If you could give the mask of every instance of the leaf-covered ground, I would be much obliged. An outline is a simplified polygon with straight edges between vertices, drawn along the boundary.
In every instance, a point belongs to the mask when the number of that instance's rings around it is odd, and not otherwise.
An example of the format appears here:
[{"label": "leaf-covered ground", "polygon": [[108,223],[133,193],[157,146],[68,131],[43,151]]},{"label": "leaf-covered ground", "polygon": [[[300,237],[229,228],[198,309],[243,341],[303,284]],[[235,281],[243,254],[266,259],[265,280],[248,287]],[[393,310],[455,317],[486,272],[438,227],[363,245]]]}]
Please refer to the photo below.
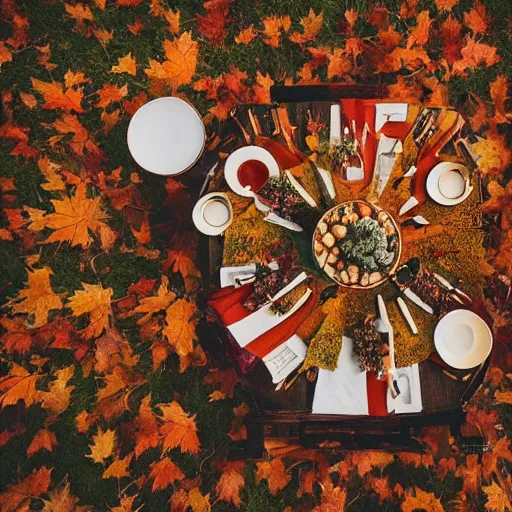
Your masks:
[{"label": "leaf-covered ground", "polygon": [[[268,511],[445,510],[511,510],[510,447],[506,432],[510,425],[510,356],[507,349],[511,331],[510,278],[512,274],[512,194],[506,138],[512,53],[510,6],[503,0],[413,0],[372,3],[368,0],[206,0],[83,0],[3,0],[0,4],[0,88],[2,103],[0,130],[2,213],[0,240],[2,318],[0,373],[0,510],[97,511],[224,510]],[[131,114],[149,99],[171,93],[188,98],[203,113],[212,134],[236,102],[267,102],[272,83],[307,83],[321,80],[390,84],[390,93],[405,100],[456,105],[486,142],[480,143],[480,168],[488,193],[484,207],[489,234],[487,259],[481,269],[489,277],[488,310],[493,318],[497,353],[483,389],[468,410],[468,421],[477,426],[495,448],[482,456],[464,455],[442,427],[424,431],[425,454],[354,452],[332,459],[321,453],[302,459],[276,458],[269,462],[245,463],[228,459],[244,441],[243,417],[250,407],[232,369],[215,370],[195,336],[199,313],[196,303],[200,283],[195,265],[197,239],[190,225],[190,210],[196,193],[177,180],[154,177],[135,167],[126,147],[125,134]]]}]

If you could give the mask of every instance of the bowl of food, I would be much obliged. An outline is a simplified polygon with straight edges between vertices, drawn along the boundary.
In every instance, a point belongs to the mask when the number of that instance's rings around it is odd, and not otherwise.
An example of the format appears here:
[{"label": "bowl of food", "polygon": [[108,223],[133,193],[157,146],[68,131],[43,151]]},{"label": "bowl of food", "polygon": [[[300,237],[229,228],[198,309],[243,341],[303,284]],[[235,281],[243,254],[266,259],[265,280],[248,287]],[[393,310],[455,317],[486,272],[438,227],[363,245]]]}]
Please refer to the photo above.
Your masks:
[{"label": "bowl of food", "polygon": [[368,202],[361,200],[354,200],[339,204],[326,212],[319,221],[313,235],[313,250],[317,263],[330,279],[345,287],[360,289],[373,288],[385,282],[398,266],[401,250],[401,240],[398,225],[389,213]]}]

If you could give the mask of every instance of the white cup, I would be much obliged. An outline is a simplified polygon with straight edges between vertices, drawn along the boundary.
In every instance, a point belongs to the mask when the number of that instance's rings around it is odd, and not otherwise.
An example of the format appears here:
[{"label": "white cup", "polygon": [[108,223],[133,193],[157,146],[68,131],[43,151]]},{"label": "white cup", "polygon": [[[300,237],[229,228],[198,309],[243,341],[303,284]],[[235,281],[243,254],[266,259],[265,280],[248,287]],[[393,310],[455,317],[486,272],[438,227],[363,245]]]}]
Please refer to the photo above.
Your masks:
[{"label": "white cup", "polygon": [[206,201],[203,206],[202,211],[202,215],[205,222],[212,227],[219,227],[223,226],[229,222],[231,218],[231,212],[226,200],[221,196],[217,196]]},{"label": "white cup", "polygon": [[467,181],[466,179],[459,170],[454,168],[455,169],[449,169],[443,172],[439,178],[438,187],[441,194],[448,199],[456,199],[460,197],[465,193],[467,185]]}]

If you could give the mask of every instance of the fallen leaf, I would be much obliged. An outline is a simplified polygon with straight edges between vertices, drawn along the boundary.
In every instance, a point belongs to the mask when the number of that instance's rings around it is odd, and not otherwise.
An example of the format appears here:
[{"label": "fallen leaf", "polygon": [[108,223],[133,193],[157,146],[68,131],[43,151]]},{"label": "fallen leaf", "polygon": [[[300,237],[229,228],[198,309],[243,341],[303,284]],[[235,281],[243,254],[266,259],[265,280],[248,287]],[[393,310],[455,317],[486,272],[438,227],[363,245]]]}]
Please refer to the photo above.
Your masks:
[{"label": "fallen leaf", "polygon": [[441,503],[439,498],[436,498],[434,494],[426,492],[415,486],[412,489],[406,492],[404,502],[402,502],[401,507],[402,512],[412,512],[417,509],[423,509],[429,512],[444,512],[444,508]]},{"label": "fallen leaf", "polygon": [[327,70],[327,75],[329,79],[336,77],[343,77],[347,74],[352,70],[352,64],[350,60],[344,52],[344,50],[339,48],[335,48],[333,53],[328,53],[327,56],[329,62]]},{"label": "fallen leaf", "polygon": [[87,78],[83,72],[73,72],[69,69],[64,76],[64,82],[66,89],[68,89],[74,86],[92,82],[91,78]]},{"label": "fallen leaf", "polygon": [[488,19],[485,6],[484,4],[477,0],[474,4],[473,8],[468,12],[464,12],[464,22],[467,27],[472,31],[474,35],[480,34],[486,34],[488,27]]},{"label": "fallen leaf", "polygon": [[61,168],[60,165],[53,162],[45,155],[45,156],[39,159],[37,163],[39,169],[45,178],[47,182],[41,184],[41,188],[48,191],[61,191],[66,190],[66,185],[62,177],[58,172]]},{"label": "fallen leaf", "polygon": [[270,16],[263,19],[264,30],[263,33],[265,36],[264,42],[269,45],[273,47],[278,48],[280,44],[280,39],[282,32],[287,32],[291,25],[291,20],[289,16],[281,17],[274,16]]},{"label": "fallen leaf", "polygon": [[128,367],[133,367],[139,362],[139,356],[134,355],[130,345],[127,340],[122,337],[117,330],[112,328],[106,330],[102,336],[96,340],[95,360],[94,368],[97,373],[106,373],[112,371],[117,364],[122,364]]},{"label": "fallen leaf", "polygon": [[142,20],[138,18],[133,22],[135,23],[129,24],[127,26],[128,30],[134,35],[138,35],[145,27],[145,25],[142,21]]},{"label": "fallen leaf", "polygon": [[185,356],[193,351],[193,343],[196,338],[195,328],[199,319],[193,317],[197,316],[197,309],[196,305],[184,299],[178,299],[166,309],[166,325],[163,330],[163,333],[178,355]]},{"label": "fallen leaf", "polygon": [[195,421],[195,415],[189,417],[175,400],[168,404],[162,404],[158,405],[162,413],[162,423],[160,426],[160,433],[163,438],[163,447],[165,451],[178,447],[180,447],[181,452],[198,453],[200,446],[200,442],[197,435],[197,429]]},{"label": "fallen leaf", "polygon": [[99,108],[105,108],[112,103],[119,101],[128,94],[128,84],[121,87],[116,86],[112,84],[105,84],[97,93],[99,96],[99,100],[95,106]]},{"label": "fallen leaf", "polygon": [[162,13],[162,14],[168,23],[167,29],[172,33],[178,35],[180,32],[180,12],[178,9],[175,13],[172,9],[168,9]]},{"label": "fallen leaf", "polygon": [[39,400],[42,402],[41,407],[54,415],[58,415],[66,411],[69,406],[71,398],[71,394],[76,387],[68,385],[69,380],[73,378],[75,369],[73,364],[64,368],[56,370],[52,376],[56,378],[48,384],[49,392],[43,391],[39,391]]},{"label": "fallen leaf", "polygon": [[435,3],[437,8],[439,12],[443,12],[446,11],[451,12],[453,8],[454,7],[458,4],[460,0],[435,0]]},{"label": "fallen leaf", "polygon": [[116,442],[116,435],[115,430],[107,429],[104,433],[101,427],[98,427],[97,433],[93,437],[93,444],[88,445],[92,452],[85,456],[92,459],[94,462],[103,464],[105,460],[112,455]]},{"label": "fallen leaf", "polygon": [[[20,92],[20,98],[21,100],[29,109],[33,110],[38,104],[37,100],[35,96],[31,94],[23,92]],[[0,54],[0,62],[1,60],[1,52]]]},{"label": "fallen leaf", "polygon": [[26,451],[28,457],[32,457],[36,453],[41,450],[44,449],[48,451],[53,451],[53,447],[57,445],[57,442],[55,434],[49,430],[43,429],[38,431],[32,440]]},{"label": "fallen leaf", "polygon": [[12,62],[12,54],[10,50],[6,47],[2,41],[0,41],[0,70],[2,65],[8,62]]},{"label": "fallen leaf", "polygon": [[512,160],[511,152],[508,150],[505,137],[491,133],[487,133],[485,138],[472,145],[472,151],[474,151],[478,158],[477,163],[479,171],[485,176],[489,175],[500,176],[509,166]]},{"label": "fallen leaf", "polygon": [[352,8],[345,11],[344,16],[348,23],[351,29],[354,29],[356,23],[359,16],[359,13]]},{"label": "fallen leaf", "polygon": [[127,73],[133,76],[137,75],[136,74],[136,59],[132,57],[131,51],[130,53],[123,57],[119,57],[117,65],[111,67],[111,71],[115,73]]},{"label": "fallen leaf", "polygon": [[250,44],[257,36],[257,34],[254,30],[254,26],[252,23],[250,26],[245,29],[241,30],[235,37],[234,39],[236,43],[246,45],[246,46]]},{"label": "fallen leaf", "polygon": [[453,71],[455,74],[464,75],[466,69],[474,69],[481,65],[485,65],[486,67],[490,67],[502,60],[497,53],[497,48],[483,43],[476,42],[474,38],[468,38],[465,45],[461,50],[462,59],[455,61],[453,65]]},{"label": "fallen leaf", "polygon": [[248,413],[250,409],[244,401],[240,406],[233,408],[233,412],[235,416],[233,420],[231,425],[230,430],[227,435],[234,441],[244,440],[247,439],[247,426],[245,425],[244,418]]},{"label": "fallen leaf", "polygon": [[148,102],[148,95],[143,91],[131,100],[123,100],[123,108],[128,114],[132,115],[143,105]]},{"label": "fallen leaf", "polygon": [[424,10],[417,15],[416,21],[416,25],[411,32],[407,40],[407,48],[411,48],[415,44],[422,46],[428,42],[429,38],[429,34],[431,25],[434,21],[430,17],[430,13],[428,10]]},{"label": "fallen leaf", "polygon": [[512,391],[503,391],[503,392],[499,390],[495,392],[495,398],[498,403],[502,403],[512,405]]},{"label": "fallen leaf", "polygon": [[490,94],[495,106],[496,111],[503,116],[506,121],[507,110],[505,104],[509,97],[508,93],[509,89],[509,85],[508,78],[504,75],[499,74],[496,79],[496,80],[490,83]]},{"label": "fallen leaf", "polygon": [[82,507],[78,506],[79,499],[72,495],[69,482],[66,481],[65,485],[60,487],[55,490],[48,493],[49,497],[49,500],[43,499],[44,505],[42,512],[86,512],[89,507]]},{"label": "fallen leaf", "polygon": [[293,32],[290,36],[290,40],[297,43],[302,44],[311,41],[315,40],[322,28],[323,22],[323,11],[316,15],[312,8],[310,8],[308,16],[301,18],[300,23],[303,28],[303,32]]},{"label": "fallen leaf", "polygon": [[257,485],[263,479],[267,480],[268,485],[270,492],[274,496],[288,484],[291,478],[286,472],[285,466],[280,458],[276,458],[269,462],[262,462],[256,463],[257,468],[256,479]]},{"label": "fallen leaf", "polygon": [[162,276],[161,284],[157,291],[157,295],[142,298],[139,305],[133,310],[133,314],[144,313],[144,316],[137,321],[138,324],[143,324],[148,322],[152,315],[168,308],[168,307],[176,297],[176,294],[168,289],[169,280],[166,276]]},{"label": "fallen leaf", "polygon": [[83,314],[89,314],[89,324],[84,331],[86,339],[97,337],[102,333],[104,329],[108,329],[109,325],[109,318],[112,314],[111,303],[111,299],[113,292],[112,288],[104,289],[101,284],[97,285],[82,283],[83,290],[77,290],[73,296],[69,298],[68,303],[73,312],[73,315],[77,317]]},{"label": "fallen leaf", "polygon": [[85,113],[85,111],[81,105],[83,94],[83,90],[80,88],[69,88],[64,91],[62,85],[58,82],[53,82],[47,83],[31,77],[33,87],[44,97],[45,103],[41,106],[45,109],[61,109],[67,112]]},{"label": "fallen leaf", "polygon": [[176,481],[182,480],[185,476],[178,466],[167,457],[157,462],[153,462],[150,466],[151,470],[149,474],[149,478],[154,480],[152,488],[152,492],[165,489]]},{"label": "fallen leaf", "polygon": [[118,506],[111,508],[111,512],[133,512],[133,504],[135,500],[137,497],[137,495],[132,495],[134,496],[124,497],[120,498],[120,502]]},{"label": "fallen leaf", "polygon": [[202,495],[199,489],[196,487],[191,489],[188,496],[188,505],[192,508],[192,512],[211,512],[211,505],[209,501],[210,494]]},{"label": "fallen leaf", "polygon": [[[503,461],[510,463],[512,462],[512,454],[510,441],[507,437],[503,437],[496,441],[492,450],[483,454],[482,459],[482,466],[481,470],[484,478],[489,481],[493,479],[495,475],[499,475],[502,467]],[[479,486],[475,484],[474,489],[475,494],[478,492]],[[476,471],[477,467],[472,467],[473,471],[480,476],[480,472]],[[480,480],[479,478],[476,484],[480,484]],[[480,465],[478,463],[478,469],[480,469]]]},{"label": "fallen leaf", "polygon": [[197,14],[196,19],[198,29],[200,33],[208,39],[211,44],[218,46],[224,45],[224,42],[227,35],[227,25],[232,19],[228,17],[232,1],[233,0],[207,0],[203,5],[206,11],[206,15]]},{"label": "fallen leaf", "polygon": [[[23,480],[20,483],[8,485],[7,491],[0,495],[0,502],[2,506],[2,512],[13,512],[17,510],[21,510],[20,506],[35,497],[39,497],[47,492],[51,482],[51,470],[43,466],[41,468],[35,469]],[[28,512],[31,509],[25,507],[24,510]]]},{"label": "fallen leaf", "polygon": [[512,510],[512,506],[504,490],[493,481],[490,486],[483,486],[482,488],[487,498],[487,501],[485,505],[485,509],[498,512],[505,512],[508,510]]},{"label": "fallen leaf", "polygon": [[108,135],[115,125],[119,122],[120,118],[121,110],[117,109],[110,113],[103,111],[100,117],[104,124],[103,132]]},{"label": "fallen leaf", "polygon": [[151,400],[151,395],[147,395],[141,402],[138,415],[133,421],[134,435],[136,441],[134,451],[137,458],[144,452],[150,448],[156,448],[159,443],[158,425],[150,404]]},{"label": "fallen leaf", "polygon": [[70,16],[72,18],[79,22],[90,21],[94,21],[94,17],[90,7],[81,3],[76,3],[75,5],[71,5],[64,2],[64,6],[66,11]]},{"label": "fallen leaf", "polygon": [[228,398],[232,399],[234,396],[234,389],[239,380],[238,373],[233,369],[231,368],[224,371],[216,369],[210,369],[210,373],[203,378],[203,383],[210,385],[220,385],[220,388],[210,394],[210,402]]},{"label": "fallen leaf", "polygon": [[98,420],[98,416],[95,414],[89,414],[87,411],[83,410],[76,416],[75,421],[76,428],[79,433],[87,433],[93,424]]},{"label": "fallen leaf", "polygon": [[233,503],[234,507],[239,507],[242,502],[239,494],[241,488],[243,488],[245,484],[244,470],[245,466],[243,461],[234,461],[224,463],[221,468],[222,472],[221,476],[216,485],[216,491],[218,498],[224,501]]},{"label": "fallen leaf", "polygon": [[461,51],[463,43],[462,34],[462,24],[455,17],[450,14],[450,15],[443,23],[441,27],[440,33],[443,44],[443,56],[449,64],[453,64],[457,60],[461,59]]},{"label": "fallen leaf", "polygon": [[27,288],[21,290],[16,297],[9,299],[6,305],[11,308],[12,313],[17,314],[24,313],[33,316],[33,322],[32,327],[40,327],[48,322],[48,315],[51,310],[61,310],[63,305],[60,297],[51,289],[50,277],[53,273],[52,269],[48,267],[44,267],[41,269],[27,270],[28,281]]},{"label": "fallen leaf", "polygon": [[132,454],[130,454],[125,457],[121,459],[117,459],[112,462],[109,466],[103,473],[102,478],[104,479],[111,478],[115,478],[120,479],[124,477],[130,477],[130,472],[129,468],[132,458]]}]

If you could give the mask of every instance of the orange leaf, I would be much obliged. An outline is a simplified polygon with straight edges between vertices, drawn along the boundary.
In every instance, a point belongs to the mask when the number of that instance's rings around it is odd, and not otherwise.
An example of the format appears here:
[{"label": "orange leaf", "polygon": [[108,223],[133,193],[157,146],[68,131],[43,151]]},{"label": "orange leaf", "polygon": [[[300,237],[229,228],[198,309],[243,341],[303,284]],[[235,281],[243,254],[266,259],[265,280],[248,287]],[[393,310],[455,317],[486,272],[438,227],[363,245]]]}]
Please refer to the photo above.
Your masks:
[{"label": "orange leaf", "polygon": [[236,43],[239,44],[249,45],[256,37],[257,35],[255,31],[254,30],[254,26],[252,23],[248,28],[241,30],[235,38],[234,38]]},{"label": "orange leaf", "polygon": [[390,501],[392,502],[394,498],[392,490],[389,485],[389,476],[383,477],[375,477],[370,475],[368,483],[370,484],[371,489],[375,491],[379,498],[379,503],[382,504],[386,500]]},{"label": "orange leaf", "polygon": [[209,500],[211,494],[202,495],[200,491],[197,487],[190,490],[188,497],[188,505],[192,508],[192,512],[211,512],[211,506]]},{"label": "orange leaf", "polygon": [[98,463],[103,463],[105,459],[109,458],[113,453],[116,442],[116,435],[115,431],[109,429],[104,432],[99,426],[98,431],[93,437],[93,444],[89,445],[91,452],[87,457]]},{"label": "orange leaf", "polygon": [[232,20],[228,17],[230,5],[233,0],[208,0],[203,4],[206,11],[206,15],[197,14],[196,18],[197,26],[200,33],[208,39],[210,43],[219,46],[224,45],[225,38],[227,35],[227,29],[226,25]]},{"label": "orange leaf", "polygon": [[131,52],[125,56],[118,59],[118,65],[112,66],[111,71],[115,73],[121,73],[125,72],[133,76],[137,75],[136,74],[136,60],[132,56]]},{"label": "orange leaf", "polygon": [[168,404],[161,404],[158,406],[162,412],[162,423],[160,426],[160,433],[163,438],[163,447],[165,452],[179,446],[182,453],[186,452],[193,453],[198,453],[200,446],[200,442],[197,435],[197,429],[195,421],[195,415],[189,417],[177,402],[174,401]]},{"label": "orange leaf", "polygon": [[210,385],[216,385],[220,384],[220,389],[213,392],[210,396],[210,402],[228,398],[233,398],[234,394],[234,389],[239,380],[237,373],[234,369],[230,369],[223,371],[215,369],[210,369],[210,373],[203,378],[203,383]]},{"label": "orange leaf", "polygon": [[444,508],[441,503],[439,498],[436,498],[433,493],[428,493],[417,487],[413,487],[413,490],[407,491],[405,500],[401,505],[402,512],[412,512],[417,509],[424,509],[430,512],[444,512]]},{"label": "orange leaf", "polygon": [[123,100],[123,107],[128,114],[133,115],[138,109],[148,101],[148,95],[143,91],[131,100]]},{"label": "orange leaf", "polygon": [[62,302],[59,296],[53,292],[51,288],[50,277],[53,273],[52,269],[48,267],[44,267],[41,269],[27,270],[28,278],[27,288],[20,290],[17,297],[9,299],[7,305],[13,313],[25,313],[29,315],[33,315],[34,320],[33,327],[39,327],[47,323],[48,319],[48,315],[51,310],[62,308]]},{"label": "orange leaf", "polygon": [[110,113],[105,112],[107,111],[102,111],[101,116],[101,120],[104,122],[103,131],[106,134],[110,133],[114,126],[119,122],[121,112],[119,108]]},{"label": "orange leaf", "polygon": [[45,512],[66,512],[71,511],[82,512],[84,508],[89,508],[87,507],[82,507],[78,506],[79,499],[75,497],[71,494],[70,486],[69,482],[66,481],[65,485],[49,493],[49,500],[43,499],[45,506],[43,510]]},{"label": "orange leaf", "polygon": [[446,11],[450,12],[453,8],[455,6],[459,3],[460,0],[435,0],[435,3],[437,8],[439,12],[443,12]]},{"label": "orange leaf", "polygon": [[158,289],[156,296],[143,297],[140,301],[140,304],[133,310],[133,314],[140,313],[144,313],[144,316],[137,321],[138,324],[143,324],[148,322],[153,314],[166,309],[175,298],[176,294],[168,289],[169,281],[166,276],[162,276],[162,282]]},{"label": "orange leaf", "polygon": [[169,24],[167,28],[172,34],[180,34],[180,12],[178,9],[175,13],[172,9],[168,9],[168,10],[163,12],[162,14],[165,18]]},{"label": "orange leaf", "polygon": [[505,391],[503,392],[499,390],[495,392],[495,398],[498,403],[502,403],[512,405],[512,391]]},{"label": "orange leaf", "polygon": [[84,6],[84,4],[80,3],[75,4],[74,6],[66,3],[63,4],[68,14],[74,19],[79,22],[88,21],[94,21],[94,17],[91,10],[90,10],[89,6]]},{"label": "orange leaf", "polygon": [[[194,367],[202,367],[206,365],[208,361],[207,357],[204,351],[200,345],[196,345],[191,353],[184,356],[180,356],[180,360],[179,373],[182,373],[186,371],[191,364]],[[169,355],[167,354],[162,360],[158,361],[155,360],[155,353],[152,346],[153,356],[153,368],[158,368],[159,364]]]},{"label": "orange leaf", "polygon": [[41,188],[48,191],[60,191],[66,189],[66,185],[61,176],[57,173],[61,168],[61,166],[50,161],[46,155],[38,160],[38,166],[40,170],[46,179],[46,183],[41,184]]},{"label": "orange leaf", "polygon": [[394,26],[390,26],[385,30],[381,28],[378,32],[377,36],[382,42],[383,47],[388,50],[394,49],[400,42],[403,36],[395,30]]},{"label": "orange leaf", "polygon": [[[0,495],[0,502],[2,505],[2,512],[13,512],[19,509],[20,505],[24,503],[29,502],[32,498],[41,496],[47,492],[51,482],[51,470],[43,466],[41,468],[35,469],[22,481],[16,484],[12,484],[7,487],[7,491]],[[24,510],[28,511],[30,508],[25,507]]]},{"label": "orange leaf", "polygon": [[90,321],[89,325],[84,331],[84,336],[88,339],[99,336],[109,325],[109,318],[112,314],[111,303],[111,299],[113,292],[112,288],[104,289],[101,284],[97,285],[82,283],[83,290],[77,290],[73,296],[69,298],[68,303],[73,312],[73,315],[78,317],[83,314],[88,314]]},{"label": "orange leaf", "polygon": [[175,89],[182,85],[186,85],[190,83],[192,78],[195,73],[199,48],[198,43],[192,39],[191,32],[184,32],[180,38],[176,38],[172,41],[168,40],[164,41],[164,47],[167,60],[161,64],[154,60],[150,59],[150,68],[144,70],[149,78],[165,80]]},{"label": "orange leaf", "polygon": [[197,314],[197,309],[196,305],[184,299],[179,299],[167,308],[166,315],[166,326],[163,331],[170,344],[175,350],[178,355],[185,356],[193,351],[193,342],[196,338],[195,328],[198,322],[198,318],[193,319],[193,316]]},{"label": "orange leaf", "polygon": [[495,106],[496,111],[504,116],[506,115],[505,103],[508,98],[508,94],[509,86],[508,78],[504,75],[499,74],[495,81],[490,83],[490,94]]},{"label": "orange leaf", "polygon": [[2,65],[2,64],[13,61],[12,60],[12,54],[10,50],[6,47],[2,41],[0,41],[0,69]]},{"label": "orange leaf", "polygon": [[333,53],[326,54],[329,61],[327,71],[327,75],[329,79],[336,77],[342,77],[349,73],[352,69],[352,64],[351,62],[344,53],[343,49],[335,48]]},{"label": "orange leaf", "polygon": [[69,386],[68,383],[74,375],[74,366],[71,365],[54,372],[55,380],[52,380],[48,385],[49,392],[43,391],[39,391],[39,398],[41,402],[41,407],[54,415],[58,415],[66,411],[69,406],[72,392],[75,388],[74,386]]},{"label": "orange leaf", "polygon": [[23,103],[30,109],[34,109],[37,105],[38,104],[37,100],[35,96],[31,94],[23,92],[20,92],[20,98]]},{"label": "orange leaf", "polygon": [[289,16],[282,17],[270,16],[262,20],[264,25],[264,30],[263,32],[266,37],[267,38],[263,41],[267,44],[276,48],[278,48],[280,44],[280,38],[282,31],[287,32],[291,25],[291,20]]},{"label": "orange leaf", "polygon": [[[495,476],[493,474],[499,475],[503,464],[503,460],[509,463],[512,462],[512,454],[510,440],[506,437],[501,437],[494,445],[492,450],[483,454],[482,459],[482,470],[484,478],[489,481]],[[477,468],[477,461],[475,460],[474,467],[467,468],[473,470],[473,473],[480,475],[479,468],[480,470],[480,464]],[[480,487],[480,480],[478,479],[473,487],[475,495]]]},{"label": "orange leaf", "polygon": [[16,352],[22,355],[29,351],[33,343],[33,339],[30,331],[28,330],[23,317],[9,318],[7,316],[3,316],[0,320],[0,326],[7,331],[2,335],[1,342],[3,345],[3,349],[8,355]]},{"label": "orange leaf", "polygon": [[128,85],[125,84],[123,87],[119,87],[112,84],[105,84],[101,89],[97,91],[100,99],[95,106],[99,108],[105,108],[113,102],[119,101],[128,94]]},{"label": "orange leaf", "polygon": [[139,360],[139,356],[134,355],[130,345],[127,340],[122,337],[116,329],[108,329],[101,337],[96,340],[95,361],[94,369],[98,373],[103,373],[112,371],[117,364],[122,364],[130,368],[135,366]]},{"label": "orange leaf", "polygon": [[79,433],[87,433],[91,426],[98,420],[98,416],[95,414],[89,414],[87,411],[83,410],[76,416],[75,421],[76,428]]},{"label": "orange leaf", "polygon": [[138,17],[134,22],[133,24],[128,24],[127,27],[130,32],[134,35],[137,35],[144,29],[145,25]]},{"label": "orange leaf", "polygon": [[302,44],[311,41],[315,40],[317,36],[320,32],[322,28],[323,22],[323,11],[316,15],[312,8],[310,8],[308,16],[301,18],[300,23],[303,28],[303,32],[293,32],[290,36],[290,40],[297,43]]},{"label": "orange leaf", "polygon": [[12,363],[12,365],[8,375],[0,377],[0,409],[9,405],[15,405],[19,400],[23,400],[26,407],[30,407],[34,403],[40,401],[39,394],[36,388],[36,384],[42,375],[32,374],[16,363]]},{"label": "orange leaf", "polygon": [[81,105],[83,90],[80,88],[77,89],[69,88],[64,92],[62,85],[58,82],[47,83],[31,77],[33,88],[43,95],[45,102],[42,106],[45,109],[56,109],[60,108],[67,112],[74,111],[78,113],[83,113],[85,112]]},{"label": "orange leaf", "polygon": [[461,57],[462,39],[461,33],[462,29],[462,24],[454,17],[451,14],[444,22],[441,28],[441,37],[443,41],[443,55],[449,64],[452,64]]},{"label": "orange leaf", "polygon": [[351,29],[353,29],[356,23],[359,16],[359,13],[352,8],[345,11],[344,15]]},{"label": "orange leaf", "polygon": [[65,86],[68,89],[73,86],[92,82],[91,78],[87,78],[83,72],[73,72],[69,69],[64,76],[64,80]]},{"label": "orange leaf", "polygon": [[256,80],[257,84],[253,88],[254,98],[254,102],[257,103],[267,104],[271,102],[270,93],[270,87],[275,83],[273,79],[267,74],[263,75],[259,70],[256,73]]},{"label": "orange leaf", "polygon": [[243,474],[244,470],[244,462],[240,461],[226,462],[222,468],[222,474],[216,485],[216,491],[218,498],[224,501],[233,503],[235,507],[239,507],[241,503],[241,500],[239,495],[240,489],[244,487],[245,483],[245,479]]},{"label": "orange leaf", "polygon": [[497,55],[497,48],[483,43],[479,43],[474,40],[474,38],[468,38],[466,44],[461,50],[462,59],[456,61],[453,66],[453,72],[456,74],[463,74],[467,68],[474,69],[481,65],[489,67],[501,61],[500,55]]},{"label": "orange leaf", "polygon": [[494,481],[488,486],[483,486],[482,488],[487,497],[487,501],[485,505],[485,509],[497,512],[505,512],[508,510],[512,510],[512,506],[504,490],[499,487]]},{"label": "orange leaf", "polygon": [[477,0],[475,3],[473,8],[469,12],[464,12],[464,22],[469,29],[472,30],[474,35],[476,35],[480,33],[485,34],[487,31],[488,19],[485,6],[484,4]]},{"label": "orange leaf", "polygon": [[134,436],[136,441],[134,450],[137,459],[144,451],[150,448],[156,448],[159,442],[158,425],[150,404],[151,399],[151,395],[147,395],[142,401],[139,408],[139,413],[133,422],[134,430]]},{"label": "orange leaf", "polygon": [[87,198],[87,183],[81,182],[77,187],[74,195],[70,197],[65,196],[60,200],[51,200],[55,211],[30,224],[29,229],[33,231],[40,231],[45,228],[49,228],[55,231],[42,243],[48,243],[68,241],[72,247],[79,245],[85,248],[89,247],[93,240],[88,231],[95,233],[99,238],[102,249],[108,251],[113,245],[116,235],[105,222],[110,217],[101,209],[101,197]]},{"label": "orange leaf", "polygon": [[182,480],[185,476],[178,466],[167,457],[157,462],[153,462],[151,465],[151,470],[149,475],[149,479],[154,479],[152,488],[152,492],[165,489],[176,481]]},{"label": "orange leaf", "polygon": [[100,43],[104,46],[113,39],[113,31],[109,31],[105,29],[94,28],[93,31],[94,34]]},{"label": "orange leaf", "polygon": [[37,452],[43,449],[47,450],[51,452],[53,449],[53,447],[57,445],[56,437],[54,433],[46,429],[42,429],[36,433],[30,444],[27,449],[27,456],[31,457]]},{"label": "orange leaf", "polygon": [[429,35],[430,27],[433,21],[430,17],[430,13],[427,9],[417,15],[416,21],[416,25],[411,32],[408,38],[407,43],[407,48],[411,48],[415,44],[422,46],[426,44],[429,39]]},{"label": "orange leaf", "polygon": [[119,479],[121,478],[130,476],[129,466],[134,455],[130,454],[125,457],[121,459],[117,459],[113,461],[111,465],[103,472],[102,479],[115,478]]},{"label": "orange leaf", "polygon": [[269,462],[260,462],[255,465],[257,466],[256,479],[257,485],[263,479],[267,480],[268,485],[270,492],[274,496],[287,485],[291,478],[286,472],[285,466],[280,458],[276,458]]},{"label": "orange leaf", "polygon": [[230,430],[227,435],[233,440],[235,441],[247,439],[247,428],[244,422],[244,418],[250,410],[250,409],[244,401],[240,406],[233,408],[233,412],[235,416],[233,420],[231,425]]}]

